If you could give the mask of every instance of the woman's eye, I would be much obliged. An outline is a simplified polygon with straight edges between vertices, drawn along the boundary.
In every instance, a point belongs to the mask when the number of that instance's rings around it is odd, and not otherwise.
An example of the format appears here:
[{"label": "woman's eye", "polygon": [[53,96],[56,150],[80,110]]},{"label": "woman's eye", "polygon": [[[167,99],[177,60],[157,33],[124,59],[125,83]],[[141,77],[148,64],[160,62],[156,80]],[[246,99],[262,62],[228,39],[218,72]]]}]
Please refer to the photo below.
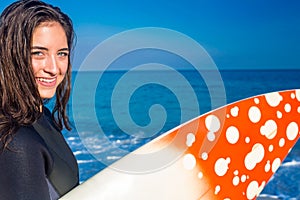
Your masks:
[{"label": "woman's eye", "polygon": [[69,55],[68,52],[60,52],[57,54],[61,57],[67,57]]},{"label": "woman's eye", "polygon": [[34,56],[42,56],[43,55],[42,52],[38,51],[34,51],[36,52],[31,52],[31,55]]}]

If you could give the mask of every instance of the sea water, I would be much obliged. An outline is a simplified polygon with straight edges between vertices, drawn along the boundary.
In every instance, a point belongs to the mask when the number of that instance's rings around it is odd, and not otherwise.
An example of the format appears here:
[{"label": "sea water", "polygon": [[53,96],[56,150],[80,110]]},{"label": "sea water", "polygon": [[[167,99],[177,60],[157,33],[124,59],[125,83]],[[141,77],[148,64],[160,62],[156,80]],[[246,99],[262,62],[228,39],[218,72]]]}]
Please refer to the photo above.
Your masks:
[{"label": "sea water", "polygon": [[[232,70],[218,72],[196,71],[165,71],[118,71],[94,72],[73,72],[73,90],[72,97],[69,103],[69,114],[73,127],[71,132],[63,132],[78,161],[80,173],[80,181],[83,182],[120,158],[163,133],[192,118],[216,108],[235,101],[252,96],[274,91],[300,88],[300,70],[240,70],[242,71]],[[300,145],[298,142],[262,192],[262,196],[267,196],[279,199],[300,199]]]}]

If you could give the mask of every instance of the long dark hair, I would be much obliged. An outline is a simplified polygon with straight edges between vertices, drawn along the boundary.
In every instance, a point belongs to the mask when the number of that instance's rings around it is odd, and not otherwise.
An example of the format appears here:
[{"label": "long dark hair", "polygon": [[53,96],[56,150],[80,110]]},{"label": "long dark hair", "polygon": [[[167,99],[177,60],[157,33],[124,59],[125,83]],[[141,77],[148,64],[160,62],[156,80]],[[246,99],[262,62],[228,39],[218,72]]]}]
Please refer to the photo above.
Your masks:
[{"label": "long dark hair", "polygon": [[[43,103],[38,91],[31,63],[31,42],[33,33],[36,27],[42,23],[55,21],[61,24],[66,33],[69,50],[73,49],[74,32],[72,22],[69,17],[58,8],[38,0],[22,0],[14,3],[9,6],[2,12],[0,20],[0,101],[1,105],[0,112],[0,140],[5,149],[11,140],[13,135],[20,126],[25,126],[33,124],[40,116],[40,107]],[[60,130],[65,126],[69,130],[71,129],[66,111],[66,107],[70,96],[71,84],[71,62],[69,57],[69,64],[67,72],[63,81],[58,87],[56,91],[56,99],[52,115],[53,120]]]}]

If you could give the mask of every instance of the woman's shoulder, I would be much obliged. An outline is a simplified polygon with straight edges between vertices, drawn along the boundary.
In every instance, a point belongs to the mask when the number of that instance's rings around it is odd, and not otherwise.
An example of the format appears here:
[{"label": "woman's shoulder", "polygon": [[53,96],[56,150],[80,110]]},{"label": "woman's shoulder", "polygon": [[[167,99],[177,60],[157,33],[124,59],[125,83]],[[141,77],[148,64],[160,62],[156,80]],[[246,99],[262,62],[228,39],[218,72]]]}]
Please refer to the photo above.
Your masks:
[{"label": "woman's shoulder", "polygon": [[53,162],[51,154],[46,144],[37,132],[32,126],[22,126],[11,136],[11,140],[6,148],[1,151],[0,156],[0,168],[4,165],[12,164],[14,163],[13,167],[19,166],[20,167],[25,168],[29,167],[26,165],[30,163],[31,166],[45,166],[46,173],[50,173],[52,166],[51,168]]},{"label": "woman's shoulder", "polygon": [[31,126],[22,126],[11,136],[11,140],[9,144],[8,145],[8,149],[12,151],[23,151],[36,152],[41,150],[42,149],[44,150],[46,146],[44,141],[34,128]]}]

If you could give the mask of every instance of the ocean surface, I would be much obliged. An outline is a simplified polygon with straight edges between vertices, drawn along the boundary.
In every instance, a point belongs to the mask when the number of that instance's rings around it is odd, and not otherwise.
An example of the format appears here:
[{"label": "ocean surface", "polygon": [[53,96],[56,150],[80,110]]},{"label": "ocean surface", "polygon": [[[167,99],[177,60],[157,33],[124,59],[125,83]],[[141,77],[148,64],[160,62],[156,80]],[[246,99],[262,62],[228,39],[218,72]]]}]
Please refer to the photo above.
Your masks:
[{"label": "ocean surface", "polygon": [[[69,114],[73,127],[73,131],[63,133],[78,161],[80,172],[80,181],[83,182],[115,161],[161,134],[194,117],[229,103],[252,96],[274,91],[300,88],[300,70],[264,70],[252,71],[248,70],[212,72],[208,71],[181,71],[168,70],[164,71],[116,71],[94,72],[73,72],[73,91],[69,106]],[[298,142],[260,195],[279,199],[300,199],[300,146]]]}]

